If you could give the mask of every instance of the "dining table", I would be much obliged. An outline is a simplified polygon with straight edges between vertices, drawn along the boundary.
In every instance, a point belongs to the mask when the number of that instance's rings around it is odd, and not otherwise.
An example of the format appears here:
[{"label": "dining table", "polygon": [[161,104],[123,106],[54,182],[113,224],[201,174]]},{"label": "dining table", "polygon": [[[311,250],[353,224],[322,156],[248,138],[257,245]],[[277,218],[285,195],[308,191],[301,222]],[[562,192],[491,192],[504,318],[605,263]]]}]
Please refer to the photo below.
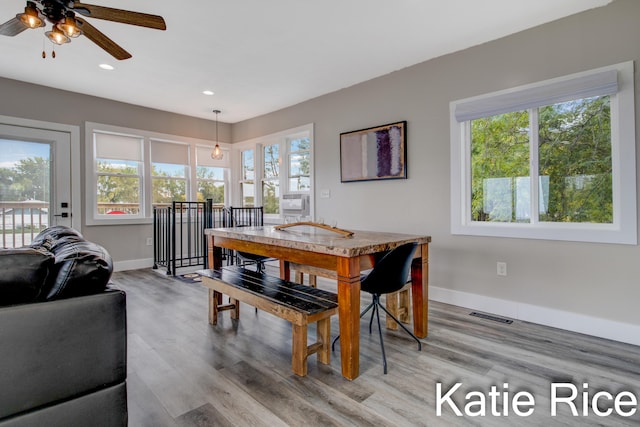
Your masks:
[{"label": "dining table", "polygon": [[431,236],[379,231],[366,231],[356,230],[345,233],[335,227],[285,226],[266,226],[213,228],[205,229],[208,268],[219,269],[223,266],[223,249],[246,252],[278,259],[280,278],[290,281],[290,263],[301,264],[336,272],[337,286],[341,365],[342,375],[351,381],[359,376],[360,300],[360,282],[361,272],[371,268],[380,254],[406,243],[416,242],[417,246],[411,269],[411,293],[414,334],[419,338],[426,338],[428,331],[428,246],[431,240]]}]

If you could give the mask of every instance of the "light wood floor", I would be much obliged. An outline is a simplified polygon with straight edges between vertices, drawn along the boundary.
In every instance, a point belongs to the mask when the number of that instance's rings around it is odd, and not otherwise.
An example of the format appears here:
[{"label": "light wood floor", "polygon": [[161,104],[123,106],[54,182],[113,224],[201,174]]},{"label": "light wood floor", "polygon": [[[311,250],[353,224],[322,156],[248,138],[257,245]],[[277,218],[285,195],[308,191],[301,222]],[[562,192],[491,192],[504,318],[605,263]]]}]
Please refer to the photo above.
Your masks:
[{"label": "light wood floor", "polygon": [[[516,425],[531,426],[640,425],[640,409],[631,417],[597,417],[591,410],[588,417],[572,415],[566,403],[558,406],[558,416],[551,417],[551,382],[574,383],[582,397],[583,383],[587,383],[590,395],[602,390],[615,394],[626,390],[640,397],[640,347],[633,346],[518,321],[509,325],[470,316],[470,310],[434,302],[430,304],[429,336],[423,340],[423,349],[418,353],[416,343],[401,331],[384,331],[389,372],[384,376],[377,332],[368,335],[368,317],[361,322],[360,377],[349,382],[341,376],[338,348],[332,355],[331,366],[317,364],[315,356],[310,357],[308,377],[300,378],[290,372],[291,328],[290,323],[243,305],[240,321],[231,321],[227,312],[216,327],[207,324],[207,291],[198,284],[189,284],[148,269],[114,273],[112,280],[115,287],[126,290],[128,321],[128,394],[130,426],[419,426],[509,426]],[[509,404],[509,416],[492,416],[489,389],[494,385],[502,393],[506,382],[511,396],[520,391],[529,392],[535,399],[534,413],[526,418],[515,415]],[[467,392],[482,392],[487,398],[487,415],[483,417],[456,416],[447,404],[443,405],[441,417],[436,415],[436,385],[442,383],[442,395],[456,383],[463,383],[452,398],[464,412]],[[332,321],[332,337],[339,331],[336,316]],[[319,287],[331,289],[332,283],[320,281]],[[498,400],[497,412],[504,411],[502,400]],[[577,410],[582,411],[582,398],[577,398]],[[363,304],[370,302],[370,296],[363,293]],[[469,398],[478,401],[477,393]]]}]

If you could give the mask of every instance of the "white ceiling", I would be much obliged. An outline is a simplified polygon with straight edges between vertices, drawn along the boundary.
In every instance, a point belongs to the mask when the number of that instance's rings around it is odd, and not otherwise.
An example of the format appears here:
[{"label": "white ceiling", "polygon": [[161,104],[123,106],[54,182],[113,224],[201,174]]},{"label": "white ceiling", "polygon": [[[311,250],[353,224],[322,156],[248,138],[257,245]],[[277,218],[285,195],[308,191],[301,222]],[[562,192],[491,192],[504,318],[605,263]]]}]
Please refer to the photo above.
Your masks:
[{"label": "white ceiling", "polygon": [[[185,0],[181,1],[107,0],[86,0],[92,4],[160,15],[166,19],[167,31],[161,31],[87,18],[89,22],[131,53],[133,58],[118,62],[83,36],[56,48],[56,59],[51,58],[52,45],[43,34],[44,29],[27,30],[14,37],[0,36],[0,76],[206,119],[214,119],[213,109],[220,109],[219,121],[233,123],[271,112],[436,57],[486,42],[550,21],[609,3],[614,0],[300,0]],[[1,0],[0,24],[24,10],[25,0]],[[105,71],[97,67],[102,63],[112,64],[116,70]],[[204,89],[215,91],[213,96],[202,95]],[[41,57],[43,45],[47,52],[47,60]]]}]

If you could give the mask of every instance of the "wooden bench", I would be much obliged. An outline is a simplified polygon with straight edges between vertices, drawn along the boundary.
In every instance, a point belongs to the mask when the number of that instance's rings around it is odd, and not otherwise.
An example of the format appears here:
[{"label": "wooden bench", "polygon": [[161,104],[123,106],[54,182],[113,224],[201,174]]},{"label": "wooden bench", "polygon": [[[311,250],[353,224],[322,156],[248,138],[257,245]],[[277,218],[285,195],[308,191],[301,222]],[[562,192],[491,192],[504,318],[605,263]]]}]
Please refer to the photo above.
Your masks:
[{"label": "wooden bench", "polygon": [[[231,318],[239,319],[240,301],[291,322],[292,326],[292,369],[295,374],[302,376],[307,375],[307,358],[314,353],[318,353],[318,361],[324,364],[330,364],[330,317],[338,312],[337,294],[283,280],[277,277],[255,272],[238,266],[233,266],[215,270],[202,270],[197,272],[202,275],[202,284],[209,288],[209,323],[215,325],[220,311],[231,310]],[[310,345],[307,342],[307,334],[308,324],[317,322],[317,342]],[[229,304],[222,304],[222,294],[229,296]]]}]

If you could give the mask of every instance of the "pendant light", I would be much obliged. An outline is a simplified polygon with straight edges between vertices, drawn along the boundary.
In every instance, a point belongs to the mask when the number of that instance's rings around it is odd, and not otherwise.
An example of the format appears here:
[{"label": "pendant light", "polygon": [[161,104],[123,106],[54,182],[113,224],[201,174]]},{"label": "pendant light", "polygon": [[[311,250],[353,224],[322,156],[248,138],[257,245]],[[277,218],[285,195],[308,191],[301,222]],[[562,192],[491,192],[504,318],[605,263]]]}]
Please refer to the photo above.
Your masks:
[{"label": "pendant light", "polygon": [[212,112],[216,114],[215,131],[215,136],[216,144],[211,154],[211,158],[215,160],[222,160],[223,156],[223,153],[218,143],[218,115],[221,111],[216,109]]}]

